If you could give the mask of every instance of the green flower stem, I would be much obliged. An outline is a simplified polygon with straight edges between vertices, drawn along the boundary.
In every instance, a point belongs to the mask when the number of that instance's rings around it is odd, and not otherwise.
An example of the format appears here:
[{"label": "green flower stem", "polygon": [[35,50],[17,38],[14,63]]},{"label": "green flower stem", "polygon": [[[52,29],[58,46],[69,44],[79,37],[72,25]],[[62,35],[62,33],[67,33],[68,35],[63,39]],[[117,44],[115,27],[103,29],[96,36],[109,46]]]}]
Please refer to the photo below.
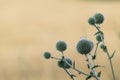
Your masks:
[{"label": "green flower stem", "polygon": [[[112,61],[110,57],[110,53],[108,51],[108,49],[106,53],[107,53],[107,56],[109,60],[110,65],[113,78],[113,80],[115,80],[115,75],[113,66]],[[100,27],[100,25],[95,25],[95,28],[100,32],[101,32]],[[102,37],[101,35],[102,43],[105,45],[104,39]]]},{"label": "green flower stem", "polygon": [[106,52],[108,57],[111,68],[112,73],[113,77],[113,80],[115,80],[115,75],[113,66],[112,61],[109,54],[108,49],[107,52]]},{"label": "green flower stem", "polygon": [[96,57],[98,48],[100,42],[97,42],[94,54]]},{"label": "green flower stem", "polygon": [[82,74],[86,76],[90,76],[89,75],[81,71],[74,67],[71,67],[72,69],[76,71],[80,74]]},{"label": "green flower stem", "polygon": [[60,58],[52,57],[51,58],[51,59],[62,60]]},{"label": "green flower stem", "polygon": [[[91,71],[92,71],[93,75],[96,79],[96,80],[100,80],[98,76],[97,77],[97,73],[95,69],[96,68],[92,68],[95,66],[93,60],[92,60],[92,64],[90,61],[87,55],[85,55],[86,60],[89,66]],[[92,56],[90,57],[92,58]]]},{"label": "green flower stem", "polygon": [[[92,54],[90,52],[89,54],[91,58],[91,63],[94,67],[95,65],[94,60],[92,58]],[[97,72],[95,68],[93,68],[95,74],[98,79],[99,80],[100,80],[98,76],[97,77]]]},{"label": "green flower stem", "polygon": [[66,73],[72,78],[70,79],[74,80],[74,75],[67,69],[62,68],[66,71]]},{"label": "green flower stem", "polygon": [[89,75],[79,70],[72,65],[67,62],[63,53],[62,51],[62,55],[65,61],[72,69],[76,71],[80,74],[82,74],[86,76],[90,76]]},{"label": "green flower stem", "polygon": [[[100,25],[94,25],[95,27],[98,31],[99,32],[101,32],[100,27]],[[101,39],[102,39],[102,43],[105,44],[103,37],[100,35]]]},{"label": "green flower stem", "polygon": [[62,54],[62,59],[66,58],[65,57],[63,52],[61,52]]},{"label": "green flower stem", "polygon": [[90,76],[89,75],[81,71],[74,67],[65,60],[68,65],[74,70],[78,72],[80,74],[82,74],[86,76]]}]

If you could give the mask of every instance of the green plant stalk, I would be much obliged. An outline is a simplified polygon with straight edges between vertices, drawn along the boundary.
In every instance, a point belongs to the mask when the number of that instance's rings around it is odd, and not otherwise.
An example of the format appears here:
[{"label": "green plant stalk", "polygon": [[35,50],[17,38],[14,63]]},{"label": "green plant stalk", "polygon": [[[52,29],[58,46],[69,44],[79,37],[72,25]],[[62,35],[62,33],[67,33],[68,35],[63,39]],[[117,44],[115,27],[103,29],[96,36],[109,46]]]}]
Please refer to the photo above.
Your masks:
[{"label": "green plant stalk", "polygon": [[89,75],[81,71],[74,67],[65,60],[65,61],[72,69],[76,71],[80,74],[82,74],[86,76],[90,76]]},{"label": "green plant stalk", "polygon": [[98,47],[100,42],[97,42],[95,50],[94,55],[98,55],[97,54]]},{"label": "green plant stalk", "polygon": [[51,59],[61,60],[62,59],[58,58],[52,56]]},{"label": "green plant stalk", "polygon": [[[82,74],[86,76],[90,76],[89,75],[81,71],[74,67],[70,64],[64,59],[67,64],[74,70],[78,72],[80,74]],[[62,51],[62,57],[65,58],[64,54],[63,53]]]},{"label": "green plant stalk", "polygon": [[71,78],[73,80],[74,80],[74,75],[67,69],[63,68],[66,72]]},{"label": "green plant stalk", "polygon": [[[94,55],[95,56],[97,57],[97,53],[98,47],[100,43],[101,42],[97,42],[95,50]],[[93,57],[91,53],[89,54],[91,57],[93,62],[94,64],[95,59],[92,58]]]},{"label": "green plant stalk", "polygon": [[[93,65],[94,66],[95,66],[93,61],[92,59],[92,64],[90,61],[87,55],[85,55],[86,60],[90,68],[90,69],[94,75],[94,78],[95,76],[96,80],[100,80],[98,76],[97,77],[97,73],[94,67],[92,70]],[[92,58],[92,57],[91,56],[91,58]]]},{"label": "green plant stalk", "polygon": [[113,66],[112,61],[109,54],[108,49],[107,52],[106,52],[108,57],[111,68],[112,73],[113,77],[113,80],[115,80],[115,75]]},{"label": "green plant stalk", "polygon": [[[91,62],[92,61],[91,65],[95,66],[94,60],[92,58],[92,54],[90,52],[89,54],[91,58]],[[95,68],[93,68],[93,70],[98,80],[99,80],[101,79],[97,76],[97,72]],[[99,44],[99,43],[98,42],[98,44]]]},{"label": "green plant stalk", "polygon": [[[112,61],[110,57],[110,53],[108,51],[108,49],[106,53],[107,53],[107,56],[109,60],[109,62],[111,69],[113,80],[115,80],[115,75],[113,66]],[[96,26],[98,25],[94,25],[95,27],[98,31],[99,32],[101,32],[100,27],[100,25]],[[102,37],[101,35],[102,43],[105,45],[104,39]]]}]

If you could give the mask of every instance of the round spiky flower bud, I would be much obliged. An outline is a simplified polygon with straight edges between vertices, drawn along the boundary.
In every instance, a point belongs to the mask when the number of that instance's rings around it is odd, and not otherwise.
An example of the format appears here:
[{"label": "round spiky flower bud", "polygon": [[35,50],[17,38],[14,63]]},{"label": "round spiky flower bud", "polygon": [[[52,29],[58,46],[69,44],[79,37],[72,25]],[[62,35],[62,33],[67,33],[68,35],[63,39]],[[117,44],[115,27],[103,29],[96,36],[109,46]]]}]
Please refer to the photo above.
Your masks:
[{"label": "round spiky flower bud", "polygon": [[103,14],[99,13],[96,13],[94,16],[96,23],[96,24],[100,24],[103,23],[104,19],[104,18]]},{"label": "round spiky flower bud", "polygon": [[106,52],[107,52],[107,47],[103,44],[100,45],[100,46],[103,51]]},{"label": "round spiky flower bud", "polygon": [[64,58],[66,59],[62,59],[57,62],[59,63],[57,63],[60,68],[67,68],[67,69],[71,68],[72,64],[72,60],[69,58]]},{"label": "round spiky flower bud", "polygon": [[91,53],[91,51],[93,48],[94,47],[93,42],[85,38],[81,38],[79,42],[78,42],[76,47],[78,52],[82,54],[88,54],[90,51]]},{"label": "round spiky flower bud", "polygon": [[62,52],[66,50],[67,48],[67,46],[65,42],[63,41],[58,41],[56,44],[56,48],[57,50]]},{"label": "round spiky flower bud", "polygon": [[51,57],[51,53],[49,52],[44,52],[44,57],[45,59],[49,59]]},{"label": "round spiky flower bud", "polygon": [[57,62],[57,63],[60,68],[64,68],[64,67],[66,64],[64,60],[62,59]]},{"label": "round spiky flower bud", "polygon": [[102,42],[102,41],[104,38],[104,36],[99,34],[96,35],[96,39],[98,42]]},{"label": "round spiky flower bud", "polygon": [[88,20],[88,23],[91,25],[95,25],[95,19],[92,17],[91,16]]}]

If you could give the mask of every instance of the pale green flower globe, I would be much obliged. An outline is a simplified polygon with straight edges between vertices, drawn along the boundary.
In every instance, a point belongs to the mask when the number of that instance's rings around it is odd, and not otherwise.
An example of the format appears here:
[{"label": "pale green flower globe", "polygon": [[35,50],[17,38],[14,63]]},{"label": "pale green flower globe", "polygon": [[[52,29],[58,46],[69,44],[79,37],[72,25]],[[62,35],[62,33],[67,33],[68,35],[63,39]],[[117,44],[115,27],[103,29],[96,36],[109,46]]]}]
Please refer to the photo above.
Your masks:
[{"label": "pale green flower globe", "polygon": [[87,39],[88,38],[81,38],[79,42],[78,42],[76,47],[78,52],[78,53],[83,54],[87,54],[91,52],[94,46],[92,41]]},{"label": "pale green flower globe", "polygon": [[44,52],[44,58],[47,59],[51,58],[51,53],[49,52]]},{"label": "pale green flower globe", "polygon": [[58,41],[56,44],[56,49],[61,52],[65,51],[67,48],[67,44],[63,41]]},{"label": "pale green flower globe", "polygon": [[96,24],[102,24],[104,22],[104,18],[103,14],[99,13],[96,13],[94,16]]},{"label": "pale green flower globe", "polygon": [[91,16],[88,20],[88,23],[91,25],[95,25],[95,19],[92,17]]}]

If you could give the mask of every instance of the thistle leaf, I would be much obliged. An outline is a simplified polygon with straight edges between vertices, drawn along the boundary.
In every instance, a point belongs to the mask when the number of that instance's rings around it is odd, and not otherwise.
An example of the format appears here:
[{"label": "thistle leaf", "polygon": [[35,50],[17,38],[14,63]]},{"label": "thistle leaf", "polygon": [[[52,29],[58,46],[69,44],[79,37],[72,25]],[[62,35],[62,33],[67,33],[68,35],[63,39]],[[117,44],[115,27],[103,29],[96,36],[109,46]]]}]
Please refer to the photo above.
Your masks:
[{"label": "thistle leaf", "polygon": [[91,75],[93,75],[93,72],[90,72]]},{"label": "thistle leaf", "polygon": [[104,66],[96,65],[92,67],[92,69],[95,68],[99,67],[103,67]]},{"label": "thistle leaf", "polygon": [[101,76],[101,70],[97,75],[100,79]]},{"label": "thistle leaf", "polygon": [[111,54],[110,59],[112,59],[113,58],[116,51],[114,51],[112,55]]},{"label": "thistle leaf", "polygon": [[96,55],[92,56],[92,59],[95,60],[96,59]]},{"label": "thistle leaf", "polygon": [[94,35],[98,35],[99,34],[103,35],[105,34],[101,31],[96,32]]},{"label": "thistle leaf", "polygon": [[93,75],[90,74],[90,75],[86,77],[86,80],[90,80],[88,79],[92,78]]},{"label": "thistle leaf", "polygon": [[88,69],[90,69],[90,66],[87,64]]}]

